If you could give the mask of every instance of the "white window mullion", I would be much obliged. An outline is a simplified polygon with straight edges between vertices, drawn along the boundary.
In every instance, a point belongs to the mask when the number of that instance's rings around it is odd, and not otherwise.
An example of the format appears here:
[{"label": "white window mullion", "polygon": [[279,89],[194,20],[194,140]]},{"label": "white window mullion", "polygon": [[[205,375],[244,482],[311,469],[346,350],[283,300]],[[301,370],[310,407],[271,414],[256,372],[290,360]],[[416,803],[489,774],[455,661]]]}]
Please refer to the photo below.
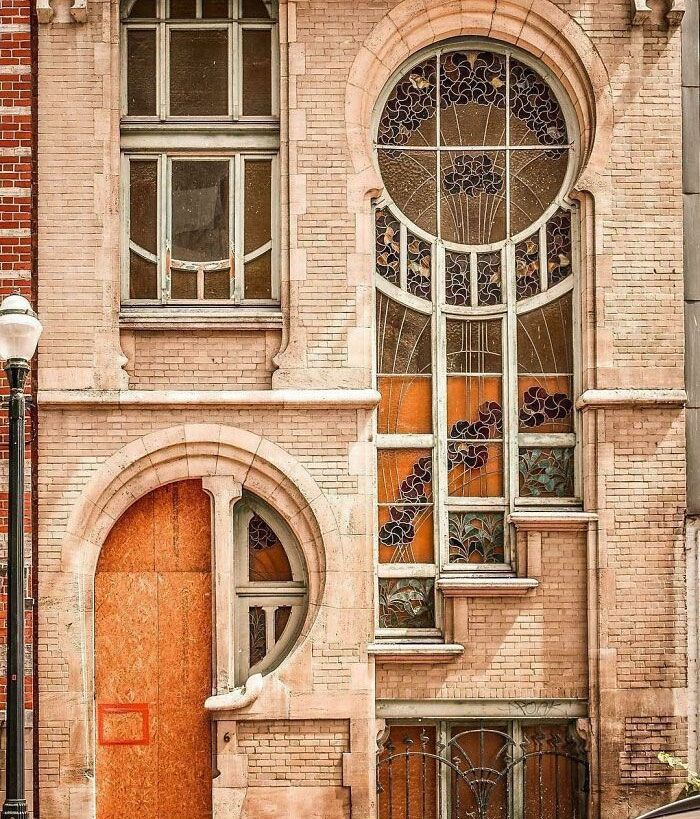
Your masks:
[{"label": "white window mullion", "polygon": [[400,288],[405,291],[407,290],[408,266],[408,233],[406,225],[402,222],[400,222],[400,229],[399,233],[400,237],[400,265],[399,269],[400,273]]},{"label": "white window mullion", "polygon": [[515,290],[515,246],[509,241],[503,249],[502,262],[507,307],[504,328],[503,382],[504,490],[507,511],[512,511],[515,497],[518,493],[518,408],[517,359],[517,322]]},{"label": "white window mullion", "polygon": [[160,240],[160,246],[163,250],[159,255],[159,281],[161,290],[160,299],[162,303],[168,303],[170,299],[170,284],[171,280],[170,259],[172,251],[171,186],[171,159],[162,153],[159,157],[158,212],[159,216]]},{"label": "white window mullion", "polygon": [[244,296],[244,284],[245,280],[243,242],[244,238],[244,227],[243,223],[245,206],[244,197],[244,158],[238,153],[232,161],[234,168],[233,174],[234,201],[233,205],[234,215],[234,241],[235,281],[234,302],[239,305]]},{"label": "white window mullion", "polygon": [[447,545],[448,520],[447,499],[448,495],[447,440],[447,375],[446,342],[445,287],[445,249],[443,243],[436,243],[436,266],[437,270],[435,290],[436,307],[434,322],[433,406],[434,428],[434,488],[435,546],[435,558],[439,567],[445,566],[450,560]]},{"label": "white window mullion", "polygon": [[539,259],[540,289],[543,293],[548,287],[548,254],[547,247],[546,222],[539,227]]}]

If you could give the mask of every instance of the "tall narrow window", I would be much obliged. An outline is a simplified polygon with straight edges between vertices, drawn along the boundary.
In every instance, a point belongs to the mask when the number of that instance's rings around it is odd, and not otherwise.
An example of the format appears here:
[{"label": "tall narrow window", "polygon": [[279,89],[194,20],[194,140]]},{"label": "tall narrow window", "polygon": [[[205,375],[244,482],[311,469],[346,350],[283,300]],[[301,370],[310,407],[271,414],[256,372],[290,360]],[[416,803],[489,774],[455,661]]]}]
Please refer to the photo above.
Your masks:
[{"label": "tall narrow window", "polygon": [[566,197],[574,141],[557,94],[541,74],[513,50],[474,42],[440,49],[412,65],[387,89],[378,123],[375,152],[386,190],[375,211],[376,269],[376,373],[381,399],[377,425],[378,517],[378,635],[419,637],[431,634],[439,625],[438,578],[465,572],[513,574],[514,555],[508,514],[520,508],[577,507],[580,494],[576,469],[576,443],[573,273],[575,268],[576,213]]},{"label": "tall narrow window", "polygon": [[128,0],[122,5],[123,53],[122,132],[124,217],[122,302],[127,305],[274,305],[279,302],[277,225],[279,132],[276,3],[262,0]]}]

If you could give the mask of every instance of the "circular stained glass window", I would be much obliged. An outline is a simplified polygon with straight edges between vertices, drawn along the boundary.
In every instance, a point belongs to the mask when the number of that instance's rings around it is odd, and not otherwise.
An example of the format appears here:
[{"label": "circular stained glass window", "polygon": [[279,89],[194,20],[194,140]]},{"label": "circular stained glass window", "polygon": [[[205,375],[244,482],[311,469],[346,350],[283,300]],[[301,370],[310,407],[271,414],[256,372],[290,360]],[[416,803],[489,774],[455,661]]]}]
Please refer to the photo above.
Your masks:
[{"label": "circular stained glass window", "polygon": [[564,115],[552,89],[538,73],[510,54],[476,48],[445,51],[430,56],[406,72],[392,89],[382,111],[377,138],[378,161],[386,190],[402,213],[419,228],[450,243],[468,246],[481,246],[497,243],[518,234],[536,222],[559,195],[568,170],[570,146]]}]

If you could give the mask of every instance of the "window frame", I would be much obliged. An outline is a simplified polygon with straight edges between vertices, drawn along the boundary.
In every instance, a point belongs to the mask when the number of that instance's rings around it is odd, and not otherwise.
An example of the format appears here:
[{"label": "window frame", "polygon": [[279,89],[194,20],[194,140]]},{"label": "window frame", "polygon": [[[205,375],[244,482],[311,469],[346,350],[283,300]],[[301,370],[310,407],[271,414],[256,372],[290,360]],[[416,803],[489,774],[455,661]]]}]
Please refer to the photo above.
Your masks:
[{"label": "window frame", "polygon": [[[456,38],[414,53],[388,80],[376,104],[373,121],[373,160],[380,179],[379,154],[382,144],[376,137],[384,108],[398,81],[413,67],[432,57],[462,49],[483,50],[511,56],[529,67],[548,84],[559,104],[567,126],[569,161],[559,192],[541,216],[525,229],[501,241],[483,245],[461,245],[441,239],[439,211],[436,236],[426,232],[405,215],[384,186],[372,209],[372,237],[376,212],[384,208],[399,223],[401,234],[400,281],[398,286],[381,277],[375,267],[374,290],[402,306],[431,317],[432,389],[432,434],[379,434],[375,418],[373,430],[376,450],[425,447],[432,449],[432,472],[434,563],[379,563],[378,498],[375,498],[374,535],[374,558],[377,578],[407,578],[434,577],[435,629],[381,629],[379,617],[379,595],[375,593],[375,637],[417,643],[443,634],[445,602],[436,584],[440,577],[515,576],[516,567],[515,530],[508,520],[510,513],[529,510],[578,511],[582,508],[581,418],[574,407],[572,433],[521,433],[518,429],[518,391],[517,324],[519,316],[571,293],[573,366],[572,387],[574,400],[581,392],[581,309],[579,288],[581,255],[580,219],[577,203],[569,197],[578,163],[581,142],[573,107],[560,82],[545,66],[518,48],[482,38]],[[446,329],[448,319],[468,320],[495,319],[502,321],[503,483],[504,495],[498,498],[448,496],[447,487],[447,376]],[[457,564],[449,561],[449,512],[474,512],[503,511],[505,560],[502,564]],[[566,498],[519,497],[518,448],[539,445],[572,448],[574,495]],[[561,208],[571,213],[571,275],[551,287],[546,286],[546,224]],[[542,293],[517,301],[515,290],[515,253],[518,243],[538,233],[540,240],[540,270]],[[431,245],[431,299],[425,300],[406,291],[406,237],[409,233]],[[445,256],[448,251],[470,255],[471,307],[462,307],[445,303]],[[490,306],[476,306],[476,258],[478,253],[501,252],[501,304]],[[378,386],[377,355],[373,357],[373,383]],[[373,334],[377,345],[377,310],[373,311]],[[461,146],[460,151],[486,150],[479,146]]]},{"label": "window frame", "polygon": [[[277,3],[273,3],[272,19],[243,18],[241,0],[229,0],[229,10],[237,13],[225,19],[168,19],[168,0],[156,0],[159,18],[130,20],[122,14],[120,46],[120,202],[121,206],[120,305],[126,311],[172,308],[204,310],[238,307],[279,312],[281,295],[280,132],[279,24]],[[170,295],[170,232],[172,204],[169,168],[173,159],[207,160],[228,159],[232,168],[229,189],[229,229],[232,236],[234,268],[231,299],[173,299]],[[198,30],[228,30],[229,107],[226,116],[169,116],[170,65],[169,54],[171,31]],[[152,299],[130,299],[130,193],[129,162],[138,158],[158,161],[158,202],[157,297]],[[244,223],[245,206],[244,173],[245,162],[271,160],[271,298],[245,298],[245,259],[256,253],[244,253]],[[128,31],[133,30],[156,30],[156,114],[151,116],[131,116],[126,114],[128,87]],[[271,96],[272,112],[269,116],[242,115],[243,68],[242,39],[246,30],[269,30],[271,39]],[[196,0],[197,13],[201,15],[202,0]],[[212,269],[210,263],[195,266]]]},{"label": "window frame", "polygon": [[[287,524],[269,507],[251,495],[246,494],[234,505],[231,512],[231,523],[233,535],[234,637],[234,673],[237,686],[243,684],[254,673],[266,674],[274,670],[293,649],[301,633],[308,609],[308,578],[305,564],[299,545]],[[273,531],[283,546],[291,567],[293,580],[281,582],[249,581],[248,523],[255,514],[261,518]],[[251,667],[249,653],[249,609],[257,606],[269,609],[266,616],[267,644],[272,646],[261,661]],[[289,620],[279,641],[274,642],[274,608],[288,605],[292,608]]]}]

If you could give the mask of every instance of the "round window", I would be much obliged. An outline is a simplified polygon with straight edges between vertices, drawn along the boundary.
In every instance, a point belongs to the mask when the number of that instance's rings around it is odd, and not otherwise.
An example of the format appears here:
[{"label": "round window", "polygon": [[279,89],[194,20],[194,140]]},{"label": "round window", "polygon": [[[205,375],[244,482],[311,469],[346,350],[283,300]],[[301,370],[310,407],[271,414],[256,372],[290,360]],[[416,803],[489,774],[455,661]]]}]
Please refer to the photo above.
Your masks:
[{"label": "round window", "polygon": [[402,214],[416,227],[449,243],[465,246],[493,245],[522,232],[538,220],[559,196],[567,174],[571,150],[564,113],[551,87],[537,72],[507,52],[476,49],[441,50],[409,69],[391,89],[380,117],[377,140],[378,160],[386,191]]}]

